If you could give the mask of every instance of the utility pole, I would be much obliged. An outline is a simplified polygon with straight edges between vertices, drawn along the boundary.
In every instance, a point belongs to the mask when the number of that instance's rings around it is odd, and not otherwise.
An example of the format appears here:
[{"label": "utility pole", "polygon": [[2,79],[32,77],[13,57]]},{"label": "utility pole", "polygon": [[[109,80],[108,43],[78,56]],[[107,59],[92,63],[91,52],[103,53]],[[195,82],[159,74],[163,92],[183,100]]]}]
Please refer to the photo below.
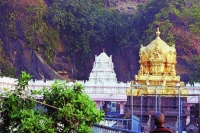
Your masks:
[{"label": "utility pole", "polygon": [[178,133],[182,133],[181,128],[181,120],[180,122],[181,116],[181,105],[180,92],[180,83],[179,83],[175,86],[177,86],[178,92]]},{"label": "utility pole", "polygon": [[155,88],[155,113],[157,113],[157,85]]},{"label": "utility pole", "polygon": [[141,107],[140,114],[141,112],[140,117],[140,122],[141,132],[142,130],[142,118],[143,112],[142,114],[143,110],[143,95],[141,95],[141,105],[140,109]]},{"label": "utility pole", "polygon": [[133,131],[133,86],[131,86],[131,131]]}]

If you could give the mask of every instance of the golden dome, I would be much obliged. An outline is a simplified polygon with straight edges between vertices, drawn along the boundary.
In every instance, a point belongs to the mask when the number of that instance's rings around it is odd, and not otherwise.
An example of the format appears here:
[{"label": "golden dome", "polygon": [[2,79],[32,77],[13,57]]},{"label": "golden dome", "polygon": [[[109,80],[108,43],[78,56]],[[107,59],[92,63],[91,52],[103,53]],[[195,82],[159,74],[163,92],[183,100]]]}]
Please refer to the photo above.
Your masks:
[{"label": "golden dome", "polygon": [[156,35],[157,35],[156,39],[152,41],[149,45],[146,46],[146,51],[150,52],[154,52],[155,49],[162,50],[160,51],[164,54],[170,53],[169,52],[173,53],[177,51],[176,50],[174,46],[171,46],[171,47],[165,42],[160,38],[160,34],[161,34],[159,30],[159,28],[157,28],[157,30]]},{"label": "golden dome", "polygon": [[138,61],[142,64],[144,64],[146,62],[165,62],[169,63],[176,64],[176,50],[174,46],[170,46],[160,38],[160,32],[158,27],[156,34],[157,36],[155,40],[153,40],[150,44],[145,47],[142,44],[140,48],[140,54],[139,52],[140,57],[140,61]]}]

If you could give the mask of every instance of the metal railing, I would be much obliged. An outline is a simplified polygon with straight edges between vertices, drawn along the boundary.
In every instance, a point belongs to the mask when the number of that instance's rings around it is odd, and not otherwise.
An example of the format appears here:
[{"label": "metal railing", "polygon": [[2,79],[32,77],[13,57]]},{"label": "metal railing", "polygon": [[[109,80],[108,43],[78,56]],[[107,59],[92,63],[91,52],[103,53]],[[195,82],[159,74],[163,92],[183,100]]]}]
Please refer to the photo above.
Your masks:
[{"label": "metal railing", "polygon": [[[140,120],[136,117],[135,116],[131,122],[131,119],[114,118],[105,118],[104,121],[101,121],[100,124],[97,124],[92,127],[92,128],[94,132],[95,133],[140,133],[141,129],[140,122]],[[131,126],[132,124],[134,128],[132,131]]]},{"label": "metal railing", "polygon": [[142,132],[133,131],[125,129],[121,129],[112,127],[104,126],[96,124],[92,127],[93,132],[96,133],[140,133]]}]

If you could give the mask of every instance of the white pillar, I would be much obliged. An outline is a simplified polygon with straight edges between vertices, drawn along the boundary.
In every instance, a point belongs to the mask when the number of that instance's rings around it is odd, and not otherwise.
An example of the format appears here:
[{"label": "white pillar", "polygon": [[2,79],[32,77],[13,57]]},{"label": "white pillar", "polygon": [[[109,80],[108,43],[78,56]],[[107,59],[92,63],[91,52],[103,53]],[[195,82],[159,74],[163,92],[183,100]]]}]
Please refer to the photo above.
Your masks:
[{"label": "white pillar", "polygon": [[96,101],[96,108],[99,109],[100,109],[100,101]]},{"label": "white pillar", "polygon": [[124,114],[124,102],[120,102],[120,114]]}]

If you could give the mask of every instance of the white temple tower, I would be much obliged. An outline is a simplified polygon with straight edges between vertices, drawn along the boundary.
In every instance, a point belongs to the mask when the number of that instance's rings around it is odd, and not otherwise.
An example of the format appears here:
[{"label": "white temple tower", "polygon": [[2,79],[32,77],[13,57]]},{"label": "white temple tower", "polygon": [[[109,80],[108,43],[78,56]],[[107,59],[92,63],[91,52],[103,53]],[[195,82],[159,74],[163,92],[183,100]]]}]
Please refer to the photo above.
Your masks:
[{"label": "white temple tower", "polygon": [[104,51],[98,56],[95,56],[95,63],[94,61],[92,72],[90,74],[88,83],[93,83],[98,84],[107,83],[111,84],[115,83],[116,85],[117,81],[116,74],[115,75],[114,68],[112,60],[112,54],[109,58],[107,55]]},{"label": "white temple tower", "polygon": [[95,56],[95,61],[93,64],[93,68],[89,76],[89,80],[82,83],[83,84],[85,88],[84,90],[90,97],[92,99],[96,102],[97,106],[97,108],[100,108],[100,103],[104,102],[105,101],[118,102],[116,103],[120,104],[120,113],[123,113],[123,108],[126,101],[126,88],[127,90],[130,86],[130,84],[128,81],[127,83],[119,82],[117,81],[116,74],[114,70],[114,66],[112,60],[112,56],[109,57],[104,51],[98,56]]}]

